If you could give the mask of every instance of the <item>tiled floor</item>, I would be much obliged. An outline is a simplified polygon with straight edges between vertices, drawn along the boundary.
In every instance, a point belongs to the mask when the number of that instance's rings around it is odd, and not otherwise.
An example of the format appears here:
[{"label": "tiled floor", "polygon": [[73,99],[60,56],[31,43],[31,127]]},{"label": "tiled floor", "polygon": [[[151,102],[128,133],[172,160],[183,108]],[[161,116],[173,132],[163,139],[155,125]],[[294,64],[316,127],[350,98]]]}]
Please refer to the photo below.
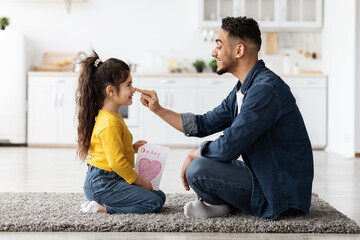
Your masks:
[{"label": "tiled floor", "polygon": [[[14,147],[0,147],[0,192],[14,191],[23,192],[37,192],[41,191],[52,192],[81,192],[86,168],[76,157],[75,149],[69,148],[36,148]],[[360,226],[360,186],[360,159],[347,159],[339,155],[322,151],[314,151],[315,169],[315,176],[313,188],[313,192],[318,193],[320,197],[345,214],[356,221]],[[360,235],[310,234],[255,234],[189,233],[0,233],[0,240],[5,239],[65,239],[69,240],[76,239],[85,239],[89,240],[96,239],[168,239],[172,240],[199,239],[286,239],[294,240],[303,239],[360,239]],[[175,149],[171,148],[160,188],[166,193],[177,192],[185,192],[180,181],[180,169],[185,158],[190,149]]]}]

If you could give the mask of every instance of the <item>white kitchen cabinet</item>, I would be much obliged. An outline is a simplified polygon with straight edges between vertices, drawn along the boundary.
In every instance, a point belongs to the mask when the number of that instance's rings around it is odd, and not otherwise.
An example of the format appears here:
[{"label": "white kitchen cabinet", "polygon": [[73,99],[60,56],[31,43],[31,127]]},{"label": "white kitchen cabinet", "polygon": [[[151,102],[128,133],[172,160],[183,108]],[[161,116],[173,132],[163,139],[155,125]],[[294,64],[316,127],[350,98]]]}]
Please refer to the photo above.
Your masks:
[{"label": "white kitchen cabinet", "polygon": [[[223,100],[227,97],[237,82],[237,80],[233,77],[201,77],[197,79],[199,88],[198,93],[198,114],[203,114],[211,110],[220,105]],[[216,133],[212,135],[202,138],[198,138],[198,145],[204,141],[209,140],[213,140],[222,135],[222,131],[221,133]]]},{"label": "white kitchen cabinet", "polygon": [[75,94],[77,82],[77,78],[73,76],[29,76],[28,81],[28,123],[27,127],[28,145],[45,144],[51,145],[55,144],[66,145],[76,145],[77,130],[76,123]]},{"label": "white kitchen cabinet", "polygon": [[[139,108],[139,117],[140,115],[139,124],[139,139],[145,140],[149,143],[160,144],[167,144],[168,128],[167,124],[159,117],[144,106]],[[166,89],[163,89],[156,86],[138,85],[142,88],[152,90],[156,90],[160,103],[160,105],[165,107],[166,97]],[[139,82],[139,80],[136,81]]]},{"label": "white kitchen cabinet", "polygon": [[327,142],[327,90],[326,77],[310,77],[308,78],[286,78],[284,79],[290,86],[293,94],[296,100],[296,102],[303,117],[312,145],[313,149],[322,149],[326,146]]},{"label": "white kitchen cabinet", "polygon": [[[159,99],[162,106],[179,113],[192,112],[192,113],[203,114],[219,105],[222,101],[230,92],[236,83],[236,79],[232,77],[224,76],[219,77],[215,75],[212,77],[144,77],[136,79],[139,84],[140,88],[156,91]],[[156,115],[144,107],[140,109],[139,132],[139,137],[151,143],[170,145],[195,146],[206,140],[212,140],[221,135],[221,132],[204,138],[187,137],[183,134],[166,123]]]},{"label": "white kitchen cabinet", "polygon": [[238,8],[237,3],[239,2],[236,0],[200,0],[199,3],[199,26],[202,27],[208,27],[221,26],[218,24],[221,24],[221,19],[227,16],[235,16]]},{"label": "white kitchen cabinet", "polygon": [[287,28],[320,28],[322,25],[322,0],[282,0],[282,8],[281,12],[282,12],[281,26]]},{"label": "white kitchen cabinet", "polygon": [[[140,78],[136,80],[142,88],[156,91],[161,105],[164,107],[179,113],[186,112],[196,112],[197,104],[197,82],[196,78],[172,77],[148,77],[144,78]],[[166,123],[156,115],[144,107],[140,111],[139,134],[139,138],[146,140],[150,143],[173,145],[197,145],[197,139],[195,138],[186,137],[183,133],[175,129]]]},{"label": "white kitchen cabinet", "polygon": [[263,29],[269,27],[277,27],[280,25],[280,21],[279,2],[281,0],[241,0],[243,1],[239,1],[240,5],[238,15],[241,16],[245,16],[254,18],[259,24]]},{"label": "white kitchen cabinet", "polygon": [[[178,77],[169,77],[165,76],[157,77],[142,77],[136,80],[141,88],[156,90],[161,105],[176,112],[192,112],[198,114],[203,114],[219,105],[224,98],[229,94],[237,82],[237,79],[230,75],[216,76],[200,76]],[[298,105],[303,117],[313,148],[318,149],[322,149],[326,146],[327,140],[327,89],[325,76],[315,76],[291,77],[287,76],[282,78],[289,85]],[[214,140],[223,133],[218,133],[202,138],[198,138],[186,137],[180,132],[171,127],[156,115],[144,107],[140,108],[139,131],[139,138],[146,140],[150,143],[154,143],[168,145],[198,145],[206,140]]]},{"label": "white kitchen cabinet", "polygon": [[[30,74],[28,80],[28,115],[27,136],[29,145],[76,145],[77,131],[75,109],[75,92],[77,84],[77,75],[34,75]],[[230,75],[200,75],[172,76],[167,75],[153,76],[133,76],[136,86],[143,89],[156,90],[161,105],[176,112],[192,112],[198,114],[203,114],[219,105],[236,84],[237,79]],[[303,117],[308,131],[313,148],[325,148],[327,141],[327,88],[325,76],[307,76],[297,77],[284,76],[284,80],[291,88]],[[135,125],[128,124],[135,141],[141,139],[146,140],[150,143],[176,146],[195,146],[206,140],[213,140],[222,134],[219,133],[203,138],[187,137],[183,134],[166,123],[156,115],[143,106],[138,106],[138,114],[134,115]],[[136,108],[136,104],[130,107]]]},{"label": "white kitchen cabinet", "polygon": [[322,0],[199,0],[199,27],[204,28],[214,28],[218,29],[221,25],[221,19],[227,16],[245,16],[254,18],[256,20],[263,31],[285,30],[290,29],[305,30],[311,28],[320,28],[322,25]]}]

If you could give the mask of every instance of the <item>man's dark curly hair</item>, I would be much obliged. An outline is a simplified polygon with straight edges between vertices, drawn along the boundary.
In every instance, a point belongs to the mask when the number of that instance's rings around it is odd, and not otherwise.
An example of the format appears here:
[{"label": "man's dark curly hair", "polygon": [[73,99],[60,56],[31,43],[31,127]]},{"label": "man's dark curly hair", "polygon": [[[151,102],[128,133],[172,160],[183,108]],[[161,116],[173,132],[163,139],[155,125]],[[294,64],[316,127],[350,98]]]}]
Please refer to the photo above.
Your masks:
[{"label": "man's dark curly hair", "polygon": [[229,36],[233,37],[237,37],[241,39],[246,42],[250,41],[251,42],[255,43],[258,48],[258,52],[260,50],[262,41],[261,38],[261,34],[258,23],[252,18],[242,17],[227,17],[222,19],[222,24],[221,28],[229,33]]}]

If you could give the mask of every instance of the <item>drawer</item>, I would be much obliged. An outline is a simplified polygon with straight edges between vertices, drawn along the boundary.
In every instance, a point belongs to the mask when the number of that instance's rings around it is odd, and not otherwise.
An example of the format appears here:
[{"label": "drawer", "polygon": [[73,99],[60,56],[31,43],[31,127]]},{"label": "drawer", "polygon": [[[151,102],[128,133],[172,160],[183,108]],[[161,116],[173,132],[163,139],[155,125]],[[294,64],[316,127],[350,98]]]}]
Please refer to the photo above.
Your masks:
[{"label": "drawer", "polygon": [[233,79],[225,78],[199,78],[198,81],[198,86],[201,88],[228,88],[233,85]]},{"label": "drawer", "polygon": [[325,88],[326,86],[326,78],[298,78],[296,79],[292,79],[292,86],[296,88]]},{"label": "drawer", "polygon": [[153,89],[151,88],[160,87],[170,88],[179,87],[185,87],[196,88],[197,86],[197,79],[195,78],[172,77],[152,77],[146,78],[142,77],[144,78],[134,78],[134,86],[138,86],[142,88]]},{"label": "drawer", "polygon": [[72,86],[77,85],[78,81],[78,79],[77,77],[67,76],[50,76],[52,77],[46,76],[30,76],[28,80],[29,84],[29,85],[34,86],[38,85],[43,86],[52,86],[57,85],[68,86]]}]

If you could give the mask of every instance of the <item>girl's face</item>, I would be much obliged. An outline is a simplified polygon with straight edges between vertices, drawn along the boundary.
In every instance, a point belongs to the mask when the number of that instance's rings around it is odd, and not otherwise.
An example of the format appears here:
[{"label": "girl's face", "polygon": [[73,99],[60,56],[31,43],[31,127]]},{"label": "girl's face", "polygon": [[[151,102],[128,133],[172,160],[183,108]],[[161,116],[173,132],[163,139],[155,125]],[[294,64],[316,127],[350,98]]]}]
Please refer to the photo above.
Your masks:
[{"label": "girl's face", "polygon": [[119,91],[115,94],[114,101],[121,106],[122,105],[131,105],[132,103],[132,97],[135,91],[135,90],[132,84],[132,77],[130,73],[129,76],[125,82],[121,83],[119,87]]}]

